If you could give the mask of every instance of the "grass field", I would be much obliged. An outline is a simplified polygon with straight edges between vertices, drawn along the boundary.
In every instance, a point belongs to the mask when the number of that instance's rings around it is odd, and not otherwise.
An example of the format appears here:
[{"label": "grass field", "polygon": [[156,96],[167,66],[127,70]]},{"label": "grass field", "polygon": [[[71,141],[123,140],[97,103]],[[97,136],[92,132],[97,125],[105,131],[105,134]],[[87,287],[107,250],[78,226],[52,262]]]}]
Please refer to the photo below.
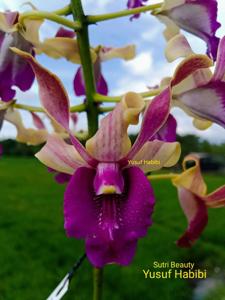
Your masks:
[{"label": "grass field", "polygon": [[[62,211],[64,186],[57,185],[51,176],[41,164],[32,158],[1,158],[0,163],[0,180],[1,184],[0,197],[0,300],[44,300],[64,276],[79,256],[84,253],[83,241],[77,241],[66,237],[63,227],[63,215]],[[186,222],[177,200],[175,188],[167,181],[154,181],[153,185],[157,201],[154,216],[154,224],[151,228],[147,237],[140,240],[137,253],[132,265],[128,267],[122,267],[110,265],[105,268],[104,275],[104,299],[117,300],[123,299],[128,300],[138,299],[171,300],[193,300],[193,291],[197,282],[193,280],[171,279],[144,279],[142,269],[152,268],[153,261],[165,262],[169,261],[186,262],[194,262],[198,266],[207,270],[210,277],[221,276],[225,269],[225,236],[224,232],[225,224],[225,209],[211,209],[209,213],[209,224],[201,238],[191,250],[177,248],[174,242],[185,229]],[[67,300],[71,299],[86,300],[91,299],[92,287],[92,269],[89,263],[85,261],[71,283],[70,291],[63,299]],[[209,175],[205,177],[211,190],[225,183],[224,177]],[[224,289],[220,287],[206,299],[209,300],[222,300],[225,296]],[[215,271],[220,271],[216,276]]]}]

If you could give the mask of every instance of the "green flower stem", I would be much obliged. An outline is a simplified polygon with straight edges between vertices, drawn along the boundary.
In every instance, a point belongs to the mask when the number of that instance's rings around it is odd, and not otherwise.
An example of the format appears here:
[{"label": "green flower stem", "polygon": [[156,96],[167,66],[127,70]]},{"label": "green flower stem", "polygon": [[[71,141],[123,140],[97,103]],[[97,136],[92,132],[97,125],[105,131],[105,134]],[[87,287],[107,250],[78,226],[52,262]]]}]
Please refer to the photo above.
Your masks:
[{"label": "green flower stem", "polygon": [[93,97],[96,92],[95,80],[94,75],[92,60],[91,61],[90,46],[88,32],[88,26],[86,18],[83,11],[81,0],[71,0],[71,6],[74,19],[78,20],[82,25],[82,29],[77,32],[77,40],[80,52],[81,63],[82,67],[85,85],[86,95],[86,103],[87,113],[88,127],[89,135],[92,136],[95,134],[98,128],[98,109],[96,104],[94,101]]},{"label": "green flower stem", "polygon": [[[18,109],[20,109],[32,112],[40,112],[45,113],[45,110],[43,108],[39,107],[32,106],[20,104],[15,103],[15,104],[11,105],[14,107]],[[79,104],[81,105],[72,106],[70,109],[71,112],[80,112],[85,111],[86,107],[85,104]]]},{"label": "green flower stem", "polygon": [[98,111],[101,113],[103,113],[112,111],[115,107],[115,106],[111,107],[99,107]]},{"label": "green flower stem", "polygon": [[24,26],[24,20],[27,19],[46,19],[57,23],[65,26],[74,30],[80,30],[81,28],[81,23],[78,21],[72,21],[66,18],[60,16],[54,13],[47,12],[43,11],[33,11],[29,12],[26,12],[20,15],[19,19],[19,23],[23,25],[21,26]]},{"label": "green flower stem", "polygon": [[[96,93],[94,96],[94,101],[97,102],[119,102],[123,96],[124,95],[118,96],[106,96]],[[155,89],[146,92],[138,93],[144,98],[146,98],[158,95],[161,91],[160,89]]]},{"label": "green flower stem", "polygon": [[153,180],[168,179],[172,179],[178,176],[179,176],[179,174],[171,173],[167,174],[163,174],[155,175],[150,175],[147,177],[149,180]]},{"label": "green flower stem", "polygon": [[159,3],[157,4],[149,5],[136,8],[132,9],[123,10],[118,12],[111,13],[98,15],[88,16],[87,19],[88,23],[91,24],[107,20],[118,18],[131,15],[138,14],[144,12],[151,11],[160,8],[163,4],[164,3]]},{"label": "green flower stem", "polygon": [[93,300],[101,300],[102,298],[102,291],[103,275],[103,269],[98,268],[94,268],[93,271]]},{"label": "green flower stem", "polygon": [[53,12],[54,14],[64,16],[70,15],[72,12],[70,4],[61,9],[59,9]]}]

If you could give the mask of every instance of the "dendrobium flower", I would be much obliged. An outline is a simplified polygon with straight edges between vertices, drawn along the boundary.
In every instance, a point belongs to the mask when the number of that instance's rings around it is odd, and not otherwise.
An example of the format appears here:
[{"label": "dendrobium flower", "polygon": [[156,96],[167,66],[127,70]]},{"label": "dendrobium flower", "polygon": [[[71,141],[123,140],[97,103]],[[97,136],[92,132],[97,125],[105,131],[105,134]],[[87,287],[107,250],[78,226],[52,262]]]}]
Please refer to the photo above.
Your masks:
[{"label": "dendrobium flower", "polygon": [[34,54],[33,48],[33,44],[29,40],[25,39],[28,35],[24,36],[16,25],[18,21],[19,14],[16,12],[6,12],[4,13],[0,13],[0,99],[6,102],[11,100],[14,98],[16,91],[11,87],[15,86],[19,88],[20,90],[25,91],[29,90],[34,80],[34,74],[31,68],[27,62],[23,60],[10,50],[10,47],[16,47],[29,53]]},{"label": "dendrobium flower", "polygon": [[[202,176],[200,166],[199,157],[191,154],[184,158],[183,165],[184,171],[179,175],[172,180],[173,184],[178,188],[178,195],[181,207],[187,219],[188,223],[188,227],[183,235],[179,239],[176,244],[181,247],[190,247],[199,237],[206,226],[208,221],[208,214],[207,212],[208,208],[217,208],[225,206],[225,185],[224,185],[213,192],[207,195],[207,188]],[[188,169],[187,170],[186,164],[192,161],[196,164]]]},{"label": "dendrobium flower", "polygon": [[[106,81],[102,73],[102,70],[101,63],[110,59],[117,58],[121,58],[125,60],[129,60],[134,58],[135,54],[135,46],[133,45],[129,45],[121,48],[99,47],[96,51],[96,60],[94,64],[94,72],[96,83],[96,88],[97,92],[103,95],[107,95],[108,93],[108,86]],[[79,96],[85,95],[85,89],[84,80],[81,67],[79,67],[75,75],[74,82],[74,90],[76,95]]]},{"label": "dendrobium flower", "polygon": [[[130,9],[131,9],[144,6],[145,5],[143,4],[149,0],[128,0],[127,4],[127,8]],[[129,19],[133,20],[135,18],[139,18],[140,16],[140,14],[136,14],[134,15]]]},{"label": "dendrobium flower", "polygon": [[[36,156],[41,162],[57,171],[72,175],[65,192],[64,203],[65,228],[69,237],[85,239],[87,256],[92,264],[97,267],[101,267],[108,263],[117,263],[123,265],[128,265],[134,256],[138,239],[146,235],[148,227],[152,224],[151,217],[155,201],[152,188],[143,171],[150,171],[161,168],[173,166],[178,160],[180,153],[180,147],[178,143],[166,143],[158,140],[148,141],[163,125],[168,118],[170,107],[170,88],[166,88],[163,92],[152,101],[145,111],[140,132],[133,147],[127,134],[127,129],[130,124],[137,124],[139,115],[144,107],[144,100],[138,95],[131,92],[126,94],[111,113],[102,119],[100,127],[95,136],[88,140],[86,144],[86,150],[72,134],[69,128],[69,102],[67,94],[58,78],[40,65],[32,56],[27,53],[14,49],[21,56],[30,63],[36,75],[39,86],[40,100],[47,113],[52,118],[69,132],[73,145],[69,145],[57,135],[49,136],[46,144]],[[156,165],[146,164],[135,166],[128,162],[132,160],[136,161],[141,159],[145,161],[156,159],[161,163]]]},{"label": "dendrobium flower", "polygon": [[[205,67],[198,70],[195,69],[194,65],[196,62],[196,58],[200,55],[193,54],[192,50],[183,36],[179,35],[172,39],[168,45],[167,54],[172,60],[182,55],[188,57],[178,66],[172,81],[172,85],[173,105],[177,106],[181,108],[190,115],[195,118],[194,123],[195,126],[200,129],[207,129],[213,122],[225,128],[225,49],[225,37],[221,39],[219,46],[214,75],[209,68],[214,64],[207,56],[202,56],[202,59],[205,60]],[[194,68],[190,75],[186,78],[178,83],[176,82],[181,73],[188,69],[190,72],[190,68]]]},{"label": "dendrobium flower", "polygon": [[164,0],[164,3],[161,8],[153,12],[167,27],[164,33],[166,39],[169,40],[176,35],[179,34],[179,30],[182,29],[193,34],[202,39],[206,42],[207,46],[207,54],[215,60],[216,58],[218,45],[219,43],[219,38],[215,36],[217,30],[221,25],[217,21],[217,1],[215,0]]}]

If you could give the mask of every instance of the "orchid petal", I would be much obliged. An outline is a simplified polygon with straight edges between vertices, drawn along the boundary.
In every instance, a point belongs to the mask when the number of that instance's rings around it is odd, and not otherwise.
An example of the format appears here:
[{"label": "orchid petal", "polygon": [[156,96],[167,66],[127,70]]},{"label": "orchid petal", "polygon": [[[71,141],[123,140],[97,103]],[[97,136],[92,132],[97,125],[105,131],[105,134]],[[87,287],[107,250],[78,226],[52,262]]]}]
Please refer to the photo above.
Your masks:
[{"label": "orchid petal", "polygon": [[164,141],[153,140],[155,141],[145,143],[145,144],[139,152],[135,155],[131,161],[131,164],[135,164],[135,162],[139,162],[138,167],[142,169],[145,173],[161,169],[163,167],[170,167],[175,165],[178,161],[180,157],[181,152],[181,148],[179,143],[176,142],[172,143],[162,142]]},{"label": "orchid petal", "polygon": [[198,117],[218,124],[225,128],[225,82],[216,81],[218,82],[213,82],[209,83],[204,86],[194,89],[184,93],[180,94],[178,100],[191,111],[193,115]]},{"label": "orchid petal", "polygon": [[220,41],[219,47],[218,49],[216,65],[213,78],[213,81],[219,81],[217,80],[225,81],[225,37],[223,37]]},{"label": "orchid petal", "polygon": [[33,120],[33,122],[36,128],[39,129],[46,129],[46,128],[42,120],[36,113],[32,112],[31,113]]},{"label": "orchid petal", "polygon": [[167,120],[164,124],[155,135],[150,138],[151,141],[155,140],[155,139],[166,142],[172,142],[176,141],[176,133],[177,123],[175,118],[170,114],[169,115]]},{"label": "orchid petal", "polygon": [[157,133],[159,129],[163,126],[166,121],[168,117],[170,108],[171,92],[169,87],[162,92],[157,96],[154,98],[145,111],[140,131],[138,136],[134,144],[125,158],[126,160],[132,159],[148,140]]},{"label": "orchid petal", "polygon": [[168,61],[171,62],[181,57],[186,57],[190,55],[194,54],[187,40],[183,35],[179,34],[171,38],[167,44],[165,51],[165,55]]},{"label": "orchid petal", "polygon": [[20,34],[28,41],[34,46],[38,45],[40,42],[39,36],[39,32],[40,28],[43,23],[43,20],[39,19],[35,20],[31,19],[26,19],[22,22],[24,22],[24,27],[21,27],[20,30]]},{"label": "orchid petal", "polygon": [[98,131],[95,136],[88,140],[86,144],[86,150],[90,153],[96,158],[101,161],[116,161],[123,157],[127,153],[131,146],[131,143],[127,133],[127,129],[130,124],[137,124],[139,115],[144,107],[144,101],[138,94],[129,92],[122,99],[120,103],[117,104],[113,111],[101,120],[100,127]]},{"label": "orchid petal", "polygon": [[83,146],[73,135],[69,128],[69,119],[70,115],[69,108],[69,101],[67,93],[61,82],[57,76],[49,71],[38,63],[30,54],[15,48],[11,49],[17,54],[24,58],[31,66],[36,76],[39,88],[40,99],[44,108],[49,116],[66,130],[70,135],[71,140],[74,146],[79,153],[83,158],[86,161],[90,164],[95,164],[96,166],[97,161],[92,158],[87,152]]},{"label": "orchid petal", "polygon": [[12,49],[12,50],[26,60],[31,66],[36,76],[38,82],[39,88],[40,99],[44,108],[45,108],[48,114],[67,130],[69,130],[69,101],[68,96],[65,89],[57,76],[52,73],[39,64],[30,54],[15,48]]},{"label": "orchid petal", "polygon": [[178,66],[176,70],[172,81],[171,84],[173,86],[177,85],[187,77],[200,69],[208,68],[212,66],[213,64],[212,60],[210,60],[207,56],[203,55],[190,55],[187,59],[183,60]]},{"label": "orchid petal", "polygon": [[201,130],[205,130],[212,126],[213,123],[210,121],[206,120],[202,120],[195,117],[193,120],[193,124],[197,129]]},{"label": "orchid petal", "polygon": [[26,128],[24,127],[20,113],[16,110],[11,108],[9,108],[6,113],[5,116],[5,120],[11,123],[16,126],[17,132],[17,138],[16,136],[17,141],[31,145],[38,145],[45,142],[47,138],[48,134],[46,130],[35,130],[30,128]]},{"label": "orchid petal", "polygon": [[151,216],[154,204],[154,198],[152,189],[148,181],[140,169],[134,167],[124,170],[123,174],[127,188],[125,198],[116,197],[115,195],[105,195],[101,198],[94,199],[94,195],[93,180],[95,175],[95,171],[87,168],[79,168],[75,173],[68,184],[64,199],[65,229],[70,237],[84,238],[86,241],[86,252],[89,259],[94,266],[101,267],[108,263],[118,263],[122,265],[128,265],[131,261],[135,253],[137,240],[147,234],[147,229],[151,224]]},{"label": "orchid petal", "polygon": [[202,198],[203,199],[205,203],[208,208],[215,208],[224,207],[225,205],[225,185],[223,185],[223,186],[217,189],[213,192]]},{"label": "orchid petal", "polygon": [[[180,188],[184,188],[199,196],[203,196],[207,193],[207,188],[201,174],[200,163],[198,156],[194,155],[189,155],[187,156],[186,156],[183,162],[183,164],[184,172],[183,172],[172,180],[173,184],[177,187]],[[186,169],[186,163],[192,161],[196,164],[194,166],[188,169]]]},{"label": "orchid petal", "polygon": [[76,64],[80,64],[80,58],[78,45],[76,40],[74,39],[63,37],[56,37],[54,38],[50,38],[46,39],[41,43],[37,45],[36,46],[35,50],[37,54],[41,54],[43,53],[55,59],[58,59],[63,57],[72,62]]},{"label": "orchid petal", "polygon": [[74,31],[66,29],[67,28],[61,27],[60,27],[57,32],[55,36],[56,37],[62,37],[73,38],[77,35],[76,34]]},{"label": "orchid petal", "polygon": [[134,58],[136,53],[135,45],[130,45],[120,48],[112,48],[102,47],[99,52],[99,57],[101,62],[104,61],[106,61],[115,58],[121,58],[125,60],[130,60]]},{"label": "orchid petal", "polygon": [[177,242],[177,245],[181,247],[191,247],[192,245],[198,238],[204,229],[207,224],[208,220],[207,208],[202,200],[188,190],[179,187],[178,192],[180,204],[183,210],[188,222],[188,227],[184,234],[181,236]]},{"label": "orchid petal", "polygon": [[71,174],[71,176],[78,167],[87,165],[85,162],[74,148],[73,146],[66,143],[62,138],[57,135],[49,135],[47,141],[47,142],[43,148],[35,155],[42,163],[51,168],[59,172],[70,174]]},{"label": "orchid petal", "polygon": [[156,14],[157,19],[159,19],[159,21],[166,25],[166,29],[164,30],[163,34],[166,40],[168,41],[175,36],[179,34],[180,30],[178,26],[171,20],[167,16],[159,14]]}]

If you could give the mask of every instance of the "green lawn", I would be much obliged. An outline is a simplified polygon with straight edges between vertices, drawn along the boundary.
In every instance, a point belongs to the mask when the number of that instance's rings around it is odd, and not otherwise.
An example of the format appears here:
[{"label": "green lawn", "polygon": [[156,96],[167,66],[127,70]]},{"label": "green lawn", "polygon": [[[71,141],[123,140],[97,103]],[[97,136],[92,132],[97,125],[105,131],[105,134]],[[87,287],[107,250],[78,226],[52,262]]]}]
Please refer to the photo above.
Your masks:
[{"label": "green lawn", "polygon": [[[52,177],[40,163],[32,158],[1,158],[0,163],[1,200],[0,205],[0,300],[45,300],[50,293],[65,275],[75,261],[84,251],[83,241],[77,241],[66,237],[63,227],[63,214],[62,210],[64,186],[57,185]],[[193,291],[196,281],[176,279],[161,280],[151,279],[144,280],[142,269],[151,268],[154,261],[160,261],[195,262],[198,266],[208,270],[210,276],[215,276],[214,271],[217,266],[224,271],[225,267],[225,239],[224,230],[225,226],[224,209],[212,209],[209,213],[209,224],[201,238],[191,250],[177,248],[174,242],[185,229],[186,222],[177,200],[175,188],[167,181],[153,181],[157,202],[154,215],[154,224],[149,231],[148,236],[139,242],[138,250],[132,265],[128,267],[121,267],[114,265],[110,265],[105,268],[104,281],[104,299],[117,300],[123,299],[128,300],[138,299],[171,300],[191,300]],[[64,298],[66,300],[72,299],[85,300],[91,299],[92,287],[92,268],[86,260],[72,281],[70,290]],[[210,191],[224,183],[224,178],[218,176],[206,175]],[[211,299],[224,300],[224,289],[219,288],[222,292],[218,292],[216,297]]]}]

